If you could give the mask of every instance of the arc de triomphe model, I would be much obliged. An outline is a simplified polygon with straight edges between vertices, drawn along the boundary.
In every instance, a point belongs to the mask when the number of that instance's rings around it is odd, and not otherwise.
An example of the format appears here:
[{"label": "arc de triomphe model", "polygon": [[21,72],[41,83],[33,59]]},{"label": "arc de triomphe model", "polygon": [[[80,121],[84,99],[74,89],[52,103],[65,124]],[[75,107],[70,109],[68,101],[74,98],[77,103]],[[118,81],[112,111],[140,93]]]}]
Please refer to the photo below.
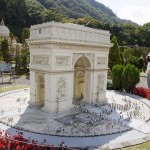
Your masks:
[{"label": "arc de triomphe model", "polygon": [[112,45],[110,42],[110,33],[106,31],[94,29],[70,23],[66,24],[53,22],[49,22],[47,23],[31,26],[30,31],[30,38],[28,41],[30,49],[30,84],[31,88],[30,99],[30,104],[37,106],[41,106],[44,111],[51,112],[59,112],[67,110],[72,108],[72,102],[73,98],[83,98],[83,101],[90,103],[102,103],[106,100],[105,96],[106,92],[107,81],[108,57],[109,49]]}]

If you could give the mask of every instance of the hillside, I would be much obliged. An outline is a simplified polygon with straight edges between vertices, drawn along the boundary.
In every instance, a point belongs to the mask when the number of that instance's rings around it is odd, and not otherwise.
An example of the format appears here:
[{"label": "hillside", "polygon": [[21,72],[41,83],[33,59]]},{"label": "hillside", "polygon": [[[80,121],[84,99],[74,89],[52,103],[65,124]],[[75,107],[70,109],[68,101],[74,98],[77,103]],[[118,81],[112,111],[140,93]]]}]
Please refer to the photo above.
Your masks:
[{"label": "hillside", "polygon": [[56,8],[60,12],[66,16],[68,16],[70,18],[76,18],[74,19],[85,17],[83,16],[88,16],[92,17],[96,19],[108,20],[109,21],[111,20],[116,21],[117,19],[119,20],[114,13],[110,9],[106,7],[102,4],[99,3],[94,0],[36,0],[47,9],[52,8]]},{"label": "hillside", "polygon": [[129,22],[129,21],[119,19],[113,12],[113,11],[106,7],[102,4],[97,2],[94,0],[0,0],[0,19],[3,18],[5,22],[6,25],[10,28],[11,32],[20,37],[21,37],[21,34],[22,28],[26,27],[30,27],[30,25],[46,22],[54,20],[55,21],[59,21],[63,22],[69,18],[78,19],[78,18],[89,17],[96,19],[103,23],[116,24],[116,23]]}]

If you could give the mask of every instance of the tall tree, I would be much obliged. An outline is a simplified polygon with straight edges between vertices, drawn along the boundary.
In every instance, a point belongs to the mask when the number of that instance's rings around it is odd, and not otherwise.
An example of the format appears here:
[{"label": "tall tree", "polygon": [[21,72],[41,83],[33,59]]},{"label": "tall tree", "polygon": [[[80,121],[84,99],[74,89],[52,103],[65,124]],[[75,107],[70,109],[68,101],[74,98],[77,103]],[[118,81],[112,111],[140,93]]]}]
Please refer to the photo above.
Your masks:
[{"label": "tall tree", "polygon": [[3,59],[4,61],[9,62],[10,60],[9,51],[9,47],[8,42],[5,38],[1,43],[1,48]]},{"label": "tall tree", "polygon": [[127,48],[123,51],[122,55],[123,54],[124,61],[125,65],[127,64],[131,64],[130,63],[132,59],[132,57],[131,50],[129,48]]},{"label": "tall tree", "polygon": [[22,43],[25,48],[27,44],[25,40],[29,38],[30,34],[30,32],[28,28],[24,28],[22,34]]},{"label": "tall tree", "polygon": [[121,61],[119,48],[117,40],[118,39],[114,36],[111,41],[112,44],[113,42],[113,47],[110,48],[109,55],[109,60],[108,65],[111,70],[112,70],[112,67],[118,64],[121,64]]},{"label": "tall tree", "polygon": [[13,55],[13,45],[12,44],[14,43],[12,43],[14,39],[14,35],[10,32],[9,34],[10,42],[9,49],[10,47],[9,54]]}]

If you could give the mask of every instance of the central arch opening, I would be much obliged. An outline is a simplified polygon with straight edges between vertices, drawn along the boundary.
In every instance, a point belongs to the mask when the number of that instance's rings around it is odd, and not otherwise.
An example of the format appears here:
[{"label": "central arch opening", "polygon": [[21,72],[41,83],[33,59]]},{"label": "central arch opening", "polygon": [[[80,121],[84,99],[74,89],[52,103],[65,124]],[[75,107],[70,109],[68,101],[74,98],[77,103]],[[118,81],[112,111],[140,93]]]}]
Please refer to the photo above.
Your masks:
[{"label": "central arch opening", "polygon": [[90,82],[86,80],[89,78],[87,77],[88,73],[87,73],[90,67],[91,67],[90,62],[88,59],[89,58],[84,57],[80,57],[76,62],[74,66],[74,97],[76,100],[80,100],[84,99],[86,94],[89,91],[86,91],[87,82]]}]

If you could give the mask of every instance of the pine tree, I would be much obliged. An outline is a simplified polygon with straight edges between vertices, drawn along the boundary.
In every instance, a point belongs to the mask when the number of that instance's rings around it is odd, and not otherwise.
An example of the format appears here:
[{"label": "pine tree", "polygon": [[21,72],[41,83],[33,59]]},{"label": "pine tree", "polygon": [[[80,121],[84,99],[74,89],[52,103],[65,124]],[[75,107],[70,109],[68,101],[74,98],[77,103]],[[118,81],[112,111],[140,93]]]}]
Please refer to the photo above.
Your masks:
[{"label": "pine tree", "polygon": [[122,76],[121,78],[122,86],[125,90],[125,91],[130,93],[135,87],[137,83],[138,84],[140,80],[140,74],[138,69],[133,65],[128,64],[123,70]]},{"label": "pine tree", "polygon": [[111,74],[112,84],[113,88],[116,90],[122,90],[122,84],[121,80],[122,74],[124,67],[125,66],[120,65],[116,65],[114,66],[113,66]]},{"label": "pine tree", "polygon": [[114,46],[110,48],[109,56],[109,60],[108,65],[111,70],[112,70],[113,66],[118,65],[116,64],[121,64],[121,60],[120,55],[119,48],[117,40],[118,39],[114,36],[111,41],[111,43],[115,44],[113,45]]},{"label": "pine tree", "polygon": [[30,32],[28,28],[24,28],[22,34],[22,42],[24,47],[26,47],[27,44],[25,40],[29,38],[30,34]]},{"label": "pine tree", "polygon": [[9,62],[10,61],[9,48],[8,42],[5,38],[1,43],[1,48],[2,56],[4,61]]}]

